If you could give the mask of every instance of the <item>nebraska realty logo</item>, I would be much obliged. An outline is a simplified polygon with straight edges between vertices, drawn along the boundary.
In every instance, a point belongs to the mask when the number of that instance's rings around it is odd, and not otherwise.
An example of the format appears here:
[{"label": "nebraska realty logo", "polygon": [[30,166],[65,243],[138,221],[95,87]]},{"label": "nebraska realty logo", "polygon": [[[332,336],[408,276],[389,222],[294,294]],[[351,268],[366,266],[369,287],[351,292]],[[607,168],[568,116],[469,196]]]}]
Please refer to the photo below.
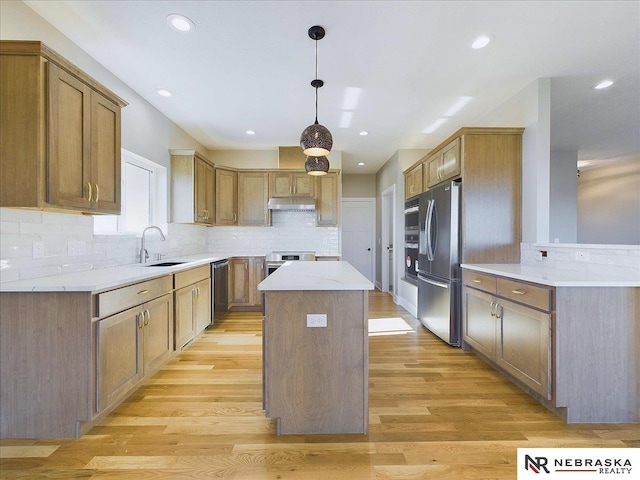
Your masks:
[{"label": "nebraska realty logo", "polygon": [[565,479],[578,479],[583,480],[609,478],[640,478],[640,449],[627,448],[518,448],[517,467],[517,479],[521,480],[535,478],[540,480]]}]

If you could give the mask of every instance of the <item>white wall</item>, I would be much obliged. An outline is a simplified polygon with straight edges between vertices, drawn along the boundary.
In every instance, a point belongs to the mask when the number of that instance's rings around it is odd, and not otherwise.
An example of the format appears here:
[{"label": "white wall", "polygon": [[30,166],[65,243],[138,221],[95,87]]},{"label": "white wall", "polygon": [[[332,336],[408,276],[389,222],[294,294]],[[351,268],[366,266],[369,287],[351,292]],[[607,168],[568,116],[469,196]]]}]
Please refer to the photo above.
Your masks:
[{"label": "white wall", "polygon": [[640,159],[636,159],[587,170],[583,170],[578,180],[577,197],[578,210],[577,231],[578,243],[640,245]]},{"label": "white wall", "polygon": [[555,243],[577,243],[578,213],[578,188],[577,165],[577,151],[552,151],[550,169],[550,242]]}]

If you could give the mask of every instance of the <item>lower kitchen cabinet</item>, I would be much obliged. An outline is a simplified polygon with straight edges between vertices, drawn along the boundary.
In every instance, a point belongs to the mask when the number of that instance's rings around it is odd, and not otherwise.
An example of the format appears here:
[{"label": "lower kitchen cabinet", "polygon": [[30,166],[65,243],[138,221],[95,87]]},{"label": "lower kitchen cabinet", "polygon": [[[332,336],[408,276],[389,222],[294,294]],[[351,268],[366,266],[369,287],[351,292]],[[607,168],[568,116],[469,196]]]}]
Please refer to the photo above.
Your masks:
[{"label": "lower kitchen cabinet", "polygon": [[211,299],[210,292],[211,288],[210,271],[210,266],[206,265],[174,274],[174,280],[175,290],[174,294],[175,306],[175,349],[180,350],[211,323]]},{"label": "lower kitchen cabinet", "polygon": [[[463,341],[492,363],[546,399],[552,399],[551,326],[552,319],[550,298],[551,289],[505,279],[496,279],[486,275],[465,271],[463,275],[464,289]],[[522,303],[518,303],[508,300],[509,296],[520,296]]]},{"label": "lower kitchen cabinet", "polygon": [[98,357],[97,364],[97,398],[96,411],[100,412],[122,399],[146,376],[158,369],[171,356],[173,349],[173,300],[171,294],[165,294],[159,298],[98,321],[97,330]]},{"label": "lower kitchen cabinet", "polygon": [[252,309],[262,306],[262,293],[258,291],[257,286],[265,277],[265,268],[264,257],[235,257],[229,260],[229,307],[249,307]]}]

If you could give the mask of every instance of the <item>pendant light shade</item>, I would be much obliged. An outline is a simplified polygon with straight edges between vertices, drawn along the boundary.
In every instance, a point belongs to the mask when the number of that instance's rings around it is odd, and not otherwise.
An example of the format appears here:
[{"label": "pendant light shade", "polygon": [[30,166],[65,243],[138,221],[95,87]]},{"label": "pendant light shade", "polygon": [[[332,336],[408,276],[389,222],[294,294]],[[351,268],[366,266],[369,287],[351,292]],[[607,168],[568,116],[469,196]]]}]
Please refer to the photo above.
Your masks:
[{"label": "pendant light shade", "polygon": [[318,78],[317,45],[317,41],[324,38],[325,32],[324,28],[320,26],[312,26],[308,32],[309,37],[315,41],[315,56],[316,78],[311,82],[311,86],[315,88],[315,122],[307,127],[302,133],[300,139],[300,145],[304,154],[308,156],[305,163],[306,172],[312,175],[322,175],[327,173],[329,168],[329,162],[326,157],[329,153],[333,145],[333,141],[331,133],[327,128],[318,122],[318,89],[324,85],[324,82]]},{"label": "pendant light shade", "polygon": [[313,157],[326,156],[331,150],[333,143],[331,132],[327,128],[317,122],[309,126],[301,133],[300,144],[304,154]]},{"label": "pendant light shade", "polygon": [[326,156],[315,157],[313,156],[308,156],[305,162],[305,169],[308,174],[315,176],[326,175],[329,169],[329,161]]}]

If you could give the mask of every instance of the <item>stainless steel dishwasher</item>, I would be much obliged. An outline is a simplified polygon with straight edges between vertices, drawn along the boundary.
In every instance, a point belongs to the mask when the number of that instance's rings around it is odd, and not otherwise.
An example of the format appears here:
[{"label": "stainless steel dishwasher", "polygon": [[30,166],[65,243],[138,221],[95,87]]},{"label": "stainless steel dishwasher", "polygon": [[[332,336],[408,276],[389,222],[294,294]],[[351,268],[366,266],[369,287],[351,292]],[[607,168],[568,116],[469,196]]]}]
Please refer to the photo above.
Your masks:
[{"label": "stainless steel dishwasher", "polygon": [[212,263],[212,277],[213,281],[212,288],[212,299],[213,323],[214,323],[222,319],[222,318],[228,310],[228,267],[229,263],[226,259]]}]

